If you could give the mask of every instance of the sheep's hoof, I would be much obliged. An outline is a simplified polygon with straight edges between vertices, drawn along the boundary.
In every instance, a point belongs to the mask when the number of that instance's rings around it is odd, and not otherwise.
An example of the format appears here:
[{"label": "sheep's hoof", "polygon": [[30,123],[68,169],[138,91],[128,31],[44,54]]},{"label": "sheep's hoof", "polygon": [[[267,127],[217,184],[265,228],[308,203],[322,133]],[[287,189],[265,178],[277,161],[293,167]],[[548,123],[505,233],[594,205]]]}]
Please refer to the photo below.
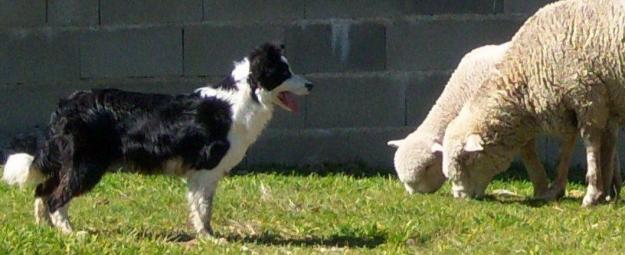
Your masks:
[{"label": "sheep's hoof", "polygon": [[550,187],[547,191],[542,194],[535,196],[536,199],[547,201],[553,201],[561,199],[565,194],[565,190],[559,187]]},{"label": "sheep's hoof", "polygon": [[605,196],[603,193],[599,192],[594,192],[596,193],[587,193],[584,197],[582,203],[582,207],[589,207],[594,206],[605,200]]}]

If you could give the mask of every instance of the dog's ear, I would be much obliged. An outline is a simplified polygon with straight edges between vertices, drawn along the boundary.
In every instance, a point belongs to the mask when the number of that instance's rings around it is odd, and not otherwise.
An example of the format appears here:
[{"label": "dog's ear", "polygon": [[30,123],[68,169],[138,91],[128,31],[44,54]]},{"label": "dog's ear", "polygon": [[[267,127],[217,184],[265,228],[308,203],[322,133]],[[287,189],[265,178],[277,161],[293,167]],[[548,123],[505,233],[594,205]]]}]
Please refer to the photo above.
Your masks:
[{"label": "dog's ear", "polygon": [[443,147],[440,143],[436,142],[434,142],[431,147],[431,152],[434,153],[442,153],[443,151]]},{"label": "dog's ear", "polygon": [[483,141],[480,135],[476,134],[472,134],[467,137],[464,148],[464,150],[468,152],[476,152],[483,151],[484,149],[482,145],[483,145]]},{"label": "dog's ear", "polygon": [[250,73],[249,74],[249,78],[253,86],[259,86],[269,91],[278,86],[289,77],[284,73],[288,73],[288,64],[283,62],[282,50],[279,45],[271,43],[264,43],[251,52],[248,57]]},{"label": "dog's ear", "polygon": [[253,50],[248,56],[248,58],[252,63],[256,62],[275,61],[273,62],[279,61],[282,55],[283,45],[279,45],[272,43],[264,43],[258,47]]}]

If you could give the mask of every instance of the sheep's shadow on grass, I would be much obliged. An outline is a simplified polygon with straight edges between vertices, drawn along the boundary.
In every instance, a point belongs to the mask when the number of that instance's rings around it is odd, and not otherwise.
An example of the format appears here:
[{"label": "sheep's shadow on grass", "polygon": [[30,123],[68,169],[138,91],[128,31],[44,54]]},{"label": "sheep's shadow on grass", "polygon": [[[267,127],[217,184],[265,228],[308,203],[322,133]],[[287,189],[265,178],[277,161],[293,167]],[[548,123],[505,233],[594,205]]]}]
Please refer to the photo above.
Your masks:
[{"label": "sheep's shadow on grass", "polygon": [[307,237],[297,238],[285,237],[271,233],[266,232],[256,235],[243,236],[237,235],[228,235],[224,237],[230,242],[255,243],[255,244],[284,246],[288,245],[297,246],[320,246],[346,248],[374,248],[386,242],[386,235],[379,233],[369,236],[335,235],[327,237]]},{"label": "sheep's shadow on grass", "polygon": [[[575,203],[581,205],[583,197],[576,197],[566,196],[553,201],[545,201],[545,200],[530,198],[532,197],[526,198],[520,197],[516,199],[504,198],[498,196],[492,195],[487,195],[482,198],[478,200],[503,204],[518,204],[530,207],[537,208],[551,205],[559,203]],[[603,206],[607,205],[619,207],[625,207],[622,197],[615,201],[607,201],[603,202],[598,206]]]},{"label": "sheep's shadow on grass", "polygon": [[512,199],[508,197],[503,197],[495,195],[490,195],[490,194],[478,199],[482,201],[503,204],[518,204],[526,206],[531,207],[537,208],[549,205],[555,203],[566,201],[577,201],[578,199],[581,204],[581,199],[577,198],[569,197],[564,197],[555,201],[547,201],[539,199],[535,199],[530,197],[525,197],[521,196]]},{"label": "sheep's shadow on grass", "polygon": [[[554,201],[546,201],[529,197],[512,198],[500,197],[493,195],[486,195],[482,200],[501,203],[502,204],[520,204],[532,207],[540,207],[554,203],[569,202],[577,203],[581,204],[583,196],[565,196]],[[516,181],[520,180],[529,181],[525,167],[521,162],[514,161],[511,165],[508,170],[495,177],[495,179],[503,181]],[[568,183],[577,185],[586,186],[585,174],[586,172],[585,167],[577,165],[570,168],[568,174]],[[545,167],[550,180],[554,180],[556,176],[555,168],[557,164],[545,164]],[[609,204],[619,206],[623,205],[622,201],[623,197],[621,193],[621,198],[615,202],[604,202],[600,204]],[[621,176],[625,176],[623,172],[621,169]]]}]

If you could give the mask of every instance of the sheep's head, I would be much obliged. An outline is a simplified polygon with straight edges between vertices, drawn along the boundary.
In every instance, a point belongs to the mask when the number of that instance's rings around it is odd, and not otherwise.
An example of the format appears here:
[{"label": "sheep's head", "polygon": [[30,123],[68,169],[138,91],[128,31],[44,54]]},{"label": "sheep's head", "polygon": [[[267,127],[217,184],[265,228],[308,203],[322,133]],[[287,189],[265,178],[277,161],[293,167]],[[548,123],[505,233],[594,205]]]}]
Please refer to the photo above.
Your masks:
[{"label": "sheep's head", "polygon": [[443,155],[442,166],[444,175],[452,181],[452,190],[453,196],[457,198],[474,197],[479,197],[483,196],[486,188],[494,176],[507,168],[513,156],[513,152],[496,145],[496,142],[491,144],[485,144],[482,138],[481,134],[475,132],[477,122],[466,116],[461,113],[458,117],[449,124],[446,130],[444,139],[441,147]]},{"label": "sheep's head", "polygon": [[388,142],[389,145],[398,148],[395,154],[394,161],[395,169],[401,182],[403,183],[406,190],[411,194],[416,192],[423,193],[429,193],[437,191],[443,184],[446,179],[442,172],[441,161],[442,163],[442,157],[441,153],[432,151],[431,149],[434,142],[428,137],[418,138],[411,137],[401,140]]}]

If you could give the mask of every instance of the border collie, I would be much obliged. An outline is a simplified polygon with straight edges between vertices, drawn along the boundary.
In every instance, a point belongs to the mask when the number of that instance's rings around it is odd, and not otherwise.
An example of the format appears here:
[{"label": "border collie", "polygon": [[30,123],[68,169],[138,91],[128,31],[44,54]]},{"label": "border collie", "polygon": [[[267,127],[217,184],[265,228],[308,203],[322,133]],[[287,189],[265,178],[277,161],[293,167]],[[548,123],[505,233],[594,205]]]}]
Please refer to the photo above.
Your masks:
[{"label": "border collie", "polygon": [[38,145],[36,152],[23,152],[10,155],[5,165],[3,178],[7,183],[20,185],[37,184],[35,191],[35,217],[38,224],[46,222],[66,233],[72,233],[72,228],[68,215],[69,201],[91,190],[108,170],[124,165],[126,170],[147,174],[167,174],[185,177],[188,185],[188,201],[192,225],[199,235],[212,236],[213,232],[210,224],[213,198],[218,181],[242,160],[249,146],[255,141],[271,118],[275,104],[291,112],[298,109],[294,95],[307,95],[314,85],[291,71],[287,59],[283,56],[282,47],[267,43],[257,48],[241,61],[236,63],[231,75],[215,86],[198,88],[194,93],[177,96],[128,92],[112,89],[79,91],[60,101],[56,110],[52,113],[45,138]]}]

